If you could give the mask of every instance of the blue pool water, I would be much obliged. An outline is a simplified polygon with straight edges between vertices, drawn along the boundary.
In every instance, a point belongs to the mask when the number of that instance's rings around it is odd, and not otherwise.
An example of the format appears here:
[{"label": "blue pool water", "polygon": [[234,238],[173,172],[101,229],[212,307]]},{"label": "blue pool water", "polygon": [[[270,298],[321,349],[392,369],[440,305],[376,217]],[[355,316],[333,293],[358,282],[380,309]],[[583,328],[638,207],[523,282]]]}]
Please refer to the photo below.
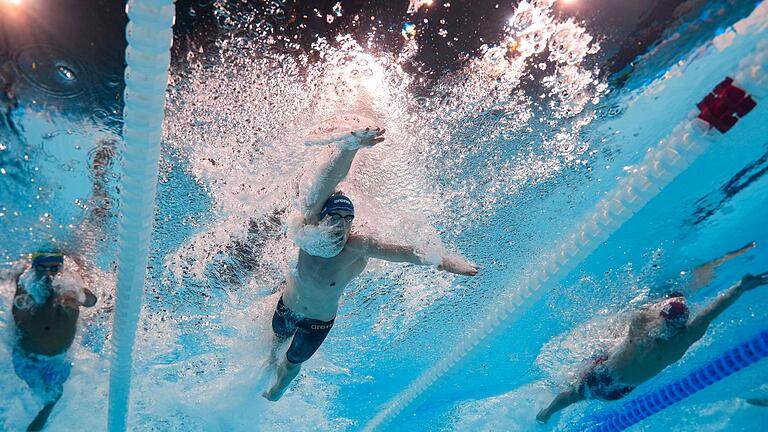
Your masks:
[{"label": "blue pool water", "polygon": [[[423,89],[418,73],[398,67],[419,46],[406,46],[398,54],[375,54],[350,39],[316,47],[320,60],[272,50],[236,32],[218,42],[218,55],[188,55],[189,64],[171,71],[151,259],[135,354],[130,431],[360,430],[392,400],[469,335],[502,296],[523,288],[515,283],[544,263],[548,251],[661,140],[668,139],[702,99],[724,76],[742,71],[739,61],[761,55],[765,66],[768,3],[715,1],[696,6],[628,68],[609,76],[594,68],[597,43],[580,24],[550,15],[544,1],[530,6],[554,55],[537,57],[535,37],[525,35],[515,57],[498,50],[505,40],[490,43],[463,67]],[[744,274],[768,271],[768,194],[768,127],[756,110],[715,140],[705,153],[560,282],[546,287],[542,298],[518,320],[505,323],[387,425],[389,431],[577,430],[582,421],[617,403],[584,402],[561,412],[546,427],[535,423],[535,414],[577,374],[584,360],[620,339],[623,319],[642,302],[664,293],[658,288],[684,270],[755,240],[757,248],[721,267],[713,283],[690,298],[694,313]],[[95,310],[82,311],[80,332],[71,352],[74,368],[48,430],[104,430],[106,424],[111,321],[114,305],[115,228],[120,206],[118,113],[93,115],[65,109],[83,93],[67,74],[78,67],[51,62],[56,86],[41,87],[33,70],[22,74],[19,105],[3,110],[0,134],[0,252],[6,269],[26,252],[52,243],[81,256],[90,287],[101,297]],[[387,141],[361,154],[343,188],[356,202],[360,230],[393,240],[461,252],[482,267],[477,278],[451,277],[430,268],[372,262],[367,271],[347,288],[333,332],[282,400],[271,404],[260,397],[266,379],[261,372],[270,337],[269,320],[279,294],[277,288],[297,255],[290,233],[290,188],[323,151],[300,143],[302,132],[340,106],[356,110],[355,90],[366,94],[388,131]],[[634,426],[632,430],[756,431],[768,425],[768,408],[747,404],[747,398],[768,397],[768,367],[763,361]],[[636,390],[635,395],[670,382],[766,327],[768,290],[761,288],[747,294],[718,319],[682,360]],[[40,404],[8,366],[0,370],[0,430],[23,430]],[[13,325],[9,306],[14,287],[0,284],[0,363],[10,365]],[[513,11],[508,36],[524,34],[524,2]],[[759,106],[768,95],[768,84],[749,81]],[[284,209],[275,228],[267,216]]]}]

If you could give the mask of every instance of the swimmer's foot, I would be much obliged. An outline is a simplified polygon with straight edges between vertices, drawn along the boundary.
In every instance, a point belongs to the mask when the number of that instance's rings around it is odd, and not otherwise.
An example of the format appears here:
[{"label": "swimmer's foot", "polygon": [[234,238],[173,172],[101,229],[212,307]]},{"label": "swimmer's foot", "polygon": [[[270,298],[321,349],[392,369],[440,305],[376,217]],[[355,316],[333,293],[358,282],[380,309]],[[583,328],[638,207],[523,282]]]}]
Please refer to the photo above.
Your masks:
[{"label": "swimmer's foot", "polygon": [[301,368],[301,364],[295,364],[288,362],[277,366],[277,378],[276,383],[268,390],[261,394],[266,399],[272,401],[278,401],[283,395],[292,381],[298,374]]},{"label": "swimmer's foot", "polygon": [[550,418],[551,417],[551,413],[549,413],[546,409],[542,409],[537,415],[536,418],[537,422],[538,422],[542,424],[546,424]]},{"label": "swimmer's foot", "polygon": [[263,392],[262,395],[267,400],[275,402],[279,400],[282,396],[283,395],[285,390],[281,391],[283,392],[278,392],[273,388]]},{"label": "swimmer's foot", "polygon": [[279,380],[272,387],[262,393],[262,396],[267,400],[275,402],[279,400],[284,394],[288,387],[289,382],[281,386]]}]

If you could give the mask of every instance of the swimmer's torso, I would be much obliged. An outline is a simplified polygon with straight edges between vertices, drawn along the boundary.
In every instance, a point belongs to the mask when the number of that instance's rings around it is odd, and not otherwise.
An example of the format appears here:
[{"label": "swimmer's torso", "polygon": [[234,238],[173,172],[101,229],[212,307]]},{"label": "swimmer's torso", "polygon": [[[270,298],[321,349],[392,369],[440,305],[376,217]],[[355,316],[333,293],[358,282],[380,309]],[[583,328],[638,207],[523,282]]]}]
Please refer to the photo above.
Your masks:
[{"label": "swimmer's torso", "polygon": [[346,285],[363,271],[367,264],[367,260],[356,246],[360,240],[355,237],[350,237],[347,244],[337,256],[330,258],[315,257],[300,249],[296,272],[289,274],[286,289],[283,295],[283,301],[287,307],[310,318],[326,321],[334,319],[337,312],[339,300]]},{"label": "swimmer's torso", "polygon": [[605,363],[611,370],[616,378],[622,383],[632,385],[639,385],[655,376],[668,366],[681,359],[690,345],[685,330],[667,339],[656,338],[649,335],[641,336],[629,336],[623,343],[609,358]]},{"label": "swimmer's torso", "polygon": [[18,345],[27,352],[41,355],[52,356],[60,354],[68,350],[74,340],[79,310],[77,306],[68,305],[52,296],[43,304],[33,306],[29,308],[19,309],[14,305],[13,313],[17,329]]}]

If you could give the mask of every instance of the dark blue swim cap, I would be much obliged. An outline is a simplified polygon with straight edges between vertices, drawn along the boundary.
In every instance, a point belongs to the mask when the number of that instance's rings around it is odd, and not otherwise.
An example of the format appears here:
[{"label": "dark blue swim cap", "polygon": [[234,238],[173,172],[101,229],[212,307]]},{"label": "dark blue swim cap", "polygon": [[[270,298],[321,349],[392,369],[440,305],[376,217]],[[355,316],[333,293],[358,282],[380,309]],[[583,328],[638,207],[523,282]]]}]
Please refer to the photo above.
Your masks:
[{"label": "dark blue swim cap", "polygon": [[340,193],[338,193],[331,196],[324,204],[319,216],[319,219],[322,220],[327,214],[336,210],[341,210],[350,212],[354,214],[354,207],[352,201],[346,196]]},{"label": "dark blue swim cap", "polygon": [[57,252],[36,252],[32,254],[32,265],[35,266],[37,265],[54,263],[59,264],[63,264],[64,258],[64,254]]}]

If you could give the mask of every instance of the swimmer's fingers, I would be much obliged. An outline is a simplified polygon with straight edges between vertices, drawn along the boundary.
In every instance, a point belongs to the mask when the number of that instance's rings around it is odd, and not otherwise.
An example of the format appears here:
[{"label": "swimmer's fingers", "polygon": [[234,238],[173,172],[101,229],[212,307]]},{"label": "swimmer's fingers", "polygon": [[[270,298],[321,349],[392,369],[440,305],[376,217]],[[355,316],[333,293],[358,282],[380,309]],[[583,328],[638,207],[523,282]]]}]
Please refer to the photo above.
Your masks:
[{"label": "swimmer's fingers", "polygon": [[344,233],[342,232],[334,232],[333,234],[333,238],[332,243],[337,246],[344,243],[345,242]]},{"label": "swimmer's fingers", "polygon": [[744,290],[750,290],[754,288],[759,286],[768,284],[768,272],[764,272],[757,275],[747,274],[743,277],[741,283]]}]

